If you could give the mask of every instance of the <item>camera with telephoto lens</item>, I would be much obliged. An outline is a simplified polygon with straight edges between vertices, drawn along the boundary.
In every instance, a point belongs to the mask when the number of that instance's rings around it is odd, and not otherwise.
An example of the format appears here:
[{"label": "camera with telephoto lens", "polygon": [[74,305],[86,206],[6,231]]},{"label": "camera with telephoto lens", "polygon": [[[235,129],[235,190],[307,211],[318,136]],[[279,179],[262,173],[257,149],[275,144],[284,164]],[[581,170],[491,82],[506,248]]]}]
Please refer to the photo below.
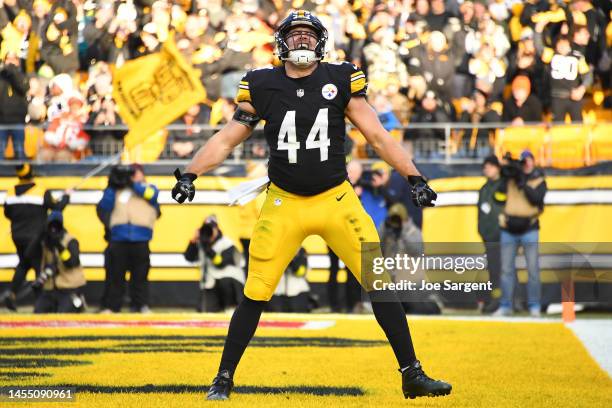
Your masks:
[{"label": "camera with telephoto lens", "polygon": [[374,187],[373,184],[374,175],[381,176],[384,174],[383,170],[378,169],[376,170],[367,170],[363,171],[362,175],[359,180],[357,184],[364,188],[368,188],[371,189]]},{"label": "camera with telephoto lens", "polygon": [[204,224],[200,230],[200,241],[202,245],[202,246],[206,246],[210,245],[213,236],[214,230],[214,226],[211,224]]},{"label": "camera with telephoto lens", "polygon": [[37,289],[42,288],[48,279],[52,278],[57,272],[57,268],[53,265],[47,263],[42,269],[39,275],[36,279],[32,284],[32,288]]},{"label": "camera with telephoto lens", "polygon": [[132,166],[124,165],[115,165],[111,170],[109,177],[109,186],[116,189],[121,189],[127,187],[131,184],[133,175],[134,175],[134,170]]},{"label": "camera with telephoto lens", "polygon": [[44,242],[47,248],[52,249],[60,247],[64,232],[62,223],[55,221],[51,221],[48,225],[44,237]]},{"label": "camera with telephoto lens", "polygon": [[507,153],[504,157],[506,163],[501,168],[501,176],[509,179],[520,180],[523,175],[523,164],[521,160],[513,159],[510,153]]}]

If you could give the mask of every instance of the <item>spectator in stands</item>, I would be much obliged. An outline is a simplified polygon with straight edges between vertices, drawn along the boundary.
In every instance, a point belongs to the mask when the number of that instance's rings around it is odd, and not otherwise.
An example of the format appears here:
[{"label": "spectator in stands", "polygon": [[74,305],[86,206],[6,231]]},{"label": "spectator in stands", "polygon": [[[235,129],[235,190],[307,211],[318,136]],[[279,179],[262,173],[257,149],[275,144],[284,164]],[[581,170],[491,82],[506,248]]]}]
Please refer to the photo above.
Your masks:
[{"label": "spectator in stands", "polygon": [[367,67],[367,75],[369,82],[369,88],[373,91],[383,91],[387,82],[391,79],[398,81],[402,85],[407,84],[408,78],[408,72],[404,63],[400,57],[398,51],[399,47],[394,40],[394,32],[392,27],[384,26],[376,26],[371,23],[371,27],[375,27],[375,31],[371,35],[372,41],[363,48],[363,55],[365,63]]},{"label": "spectator in stands", "polygon": [[508,57],[509,63],[507,79],[511,82],[517,75],[524,75],[529,78],[532,93],[539,99],[543,106],[548,108],[550,106],[549,87],[549,79],[546,73],[544,64],[537,54],[534,42],[534,31],[531,27],[526,27],[521,31],[519,40],[516,49],[510,52]]},{"label": "spectator in stands", "polygon": [[289,313],[309,313],[313,307],[314,299],[310,292],[310,287],[306,278],[308,270],[308,255],[304,249],[300,248],[295,256],[290,263],[281,277],[274,293],[274,295],[270,302],[270,308],[272,311]]},{"label": "spectator in stands", "polygon": [[417,20],[421,22],[422,26],[427,24],[426,18],[430,15],[430,4],[429,0],[415,0],[414,9],[414,13]]},{"label": "spectator in stands", "polygon": [[206,57],[200,55],[203,53],[211,34],[210,30],[209,19],[207,15],[199,15],[191,14],[186,17],[182,32],[178,32],[176,39],[177,47],[188,61],[195,65],[201,63],[201,59]]},{"label": "spectator in stands", "polygon": [[531,84],[529,78],[523,75],[518,75],[512,82],[512,95],[504,101],[503,114],[502,118],[504,122],[510,122],[515,126],[520,126],[527,122],[540,122],[542,119],[542,105],[536,96],[531,93]]},{"label": "spectator in stands", "polygon": [[21,160],[25,159],[24,143],[25,135],[24,129],[26,116],[28,107],[27,98],[27,93],[29,86],[28,81],[20,69],[20,62],[18,56],[12,52],[8,52],[4,59],[4,63],[0,68],[0,128],[0,148],[0,152],[3,159],[5,158],[5,152],[8,140],[10,135],[13,145],[14,159]]},{"label": "spectator in stands", "polygon": [[104,191],[102,198],[97,207],[98,213],[106,227],[110,232],[110,242],[108,250],[107,274],[109,282],[106,300],[109,312],[119,312],[122,306],[125,287],[125,280],[126,272],[130,270],[130,308],[132,312],[150,313],[149,304],[148,275],[150,264],[150,255],[149,242],[152,238],[155,221],[161,214],[158,201],[159,190],[155,185],[146,183],[143,167],[137,163],[130,166],[121,165],[113,167],[110,174],[108,187]]},{"label": "spectator in stands", "polygon": [[93,15],[93,19],[88,21],[85,25],[82,32],[87,61],[108,61],[109,54],[113,41],[113,36],[109,31],[109,27],[114,17],[115,12],[113,0],[103,0],[97,2],[97,6]]},{"label": "spectator in stands", "polygon": [[[112,40],[109,44],[107,58],[106,56],[105,61],[118,67],[122,66],[127,60],[138,56],[136,48],[139,28],[137,24],[137,12],[133,2],[122,3],[117,7],[115,16],[114,16],[106,29]],[[154,19],[156,7],[151,7],[151,17]]]},{"label": "spectator in stands", "polygon": [[[610,77],[609,73],[610,55],[607,55],[606,48],[606,34],[603,28],[610,22],[610,16],[606,17],[606,13],[610,15],[611,9],[609,3],[605,6],[602,5],[607,2],[602,2],[583,0],[575,0],[570,3],[569,9],[572,19],[573,27],[571,27],[574,34],[573,40],[576,47],[585,57],[587,62],[590,66],[598,68],[600,79],[604,81],[604,77]],[[599,64],[607,58],[608,70]],[[587,32],[582,31],[586,29]]]},{"label": "spectator in stands", "polygon": [[[476,125],[480,124],[495,123],[500,122],[501,119],[502,107],[500,102],[489,102],[489,96],[486,91],[478,87],[474,91],[471,99],[462,99],[462,112],[460,118],[460,122],[469,123],[474,126],[470,129],[466,130],[466,134],[463,138],[464,143],[463,148],[474,157],[478,156],[479,150],[482,146],[489,146],[489,138],[495,129],[479,127]],[[469,137],[464,137],[469,134]]]},{"label": "spectator in stands", "polygon": [[190,157],[196,147],[196,143],[201,142],[201,138],[207,134],[202,126],[209,122],[209,118],[210,110],[205,106],[197,104],[193,106],[180,118],[172,124],[184,126],[184,129],[176,130],[170,130],[169,135],[169,141],[172,151],[177,157],[182,158]]},{"label": "spectator in stands", "polygon": [[[411,120],[412,123],[445,123],[451,121],[451,116],[443,107],[436,94],[429,89],[425,94],[419,105],[416,107]],[[445,136],[444,129],[415,129],[411,131],[410,137],[416,139],[435,139],[444,140]]]},{"label": "spectator in stands", "polygon": [[[532,91],[547,112],[551,107],[550,94],[568,94],[557,98],[553,112],[562,117],[570,110],[574,117],[583,102],[585,91],[593,81],[588,77],[597,77],[604,91],[609,88],[611,56],[604,28],[609,21],[608,8],[601,2],[574,0],[568,5],[539,1],[517,2],[420,0],[401,2],[349,2],[342,0],[311,2],[272,2],[199,0],[183,5],[165,1],[101,0],[95,2],[66,0],[4,0],[0,13],[0,27],[3,31],[0,56],[11,50],[21,61],[21,70],[29,75],[48,78],[63,72],[76,83],[62,91],[69,96],[74,88],[88,89],[94,80],[85,80],[85,71],[103,61],[120,67],[124,62],[159,50],[171,31],[175,32],[177,47],[190,63],[202,71],[202,78],[211,106],[220,99],[233,99],[237,83],[245,70],[264,66],[272,62],[271,34],[275,25],[286,13],[289,7],[301,7],[316,10],[329,29],[328,61],[347,60],[362,66],[368,71],[370,91],[382,93],[390,99],[395,115],[403,124],[420,109],[425,90],[434,90],[451,120],[455,115],[447,105],[451,98],[470,97],[476,87],[486,90],[491,103],[502,99],[503,87],[519,75],[529,76]],[[545,29],[543,42],[553,50],[560,38],[570,38],[572,51],[565,58],[579,52],[584,57],[589,74],[580,63],[577,82],[566,89],[559,84],[568,81],[557,66],[553,80],[553,65],[574,66],[556,62],[544,63],[534,44],[534,28]],[[88,90],[86,111],[92,111],[91,124],[111,124],[105,118],[113,110],[109,101],[103,115]],[[41,95],[30,94],[29,118],[34,124],[44,120]],[[59,111],[67,111],[67,100],[53,90],[47,121],[52,121]],[[511,50],[509,33],[513,41],[519,41]],[[410,67],[411,61],[420,63],[418,67]],[[555,90],[551,91],[549,82],[555,82]],[[117,132],[112,135],[119,139],[124,134]],[[511,3],[514,17],[507,10]],[[212,115],[218,122],[223,115]]]},{"label": "spectator in stands", "polygon": [[67,74],[59,74],[52,78],[49,83],[49,98],[47,102],[47,120],[51,121],[62,114],[69,111],[68,104],[68,98],[73,95],[74,95],[75,91],[72,78]]},{"label": "spectator in stands", "polygon": [[443,33],[439,31],[434,31],[430,33],[428,41],[424,44],[411,49],[407,56],[411,75],[418,75],[424,78],[428,88],[436,93],[442,101],[449,101],[452,95],[452,89],[455,66],[454,65],[454,58],[447,46],[447,40]]},{"label": "spectator in stands", "polygon": [[99,72],[91,72],[92,78],[92,83],[87,92],[87,101],[90,108],[89,118],[86,123],[91,127],[87,133],[91,136],[92,142],[98,142],[90,145],[93,154],[108,154],[109,152],[100,145],[100,142],[107,143],[116,140],[122,140],[126,132],[122,130],[107,129],[122,125],[123,123],[119,115],[117,106],[112,96],[112,79],[111,74],[107,66],[99,62]]},{"label": "spectator in stands", "polygon": [[502,207],[499,201],[495,197],[496,192],[498,191],[502,182],[500,175],[500,163],[496,156],[492,155],[485,158],[482,168],[483,175],[486,177],[486,183],[479,189],[478,208],[478,232],[485,246],[485,250],[487,258],[487,268],[489,276],[489,280],[492,284],[493,289],[485,303],[482,309],[483,313],[491,313],[495,311],[499,308],[499,301],[501,296],[500,281],[501,267],[500,260],[501,256],[499,216],[502,211]]},{"label": "spectator in stands", "polygon": [[592,84],[593,76],[584,56],[577,50],[573,49],[570,39],[563,35],[556,39],[554,49],[546,46],[542,35],[548,21],[544,20],[538,23],[535,28],[535,47],[542,60],[546,64],[551,80],[551,108],[554,122],[564,122],[568,113],[572,122],[582,122],[582,115],[583,97],[587,88]]},{"label": "spectator in stands", "polygon": [[29,89],[27,94],[28,106],[28,110],[27,119],[29,119],[29,123],[33,125],[38,125],[44,121],[47,113],[46,110],[46,91],[47,85],[45,80],[36,76],[29,77]]},{"label": "spectator in stands", "polygon": [[506,316],[511,315],[513,311],[512,307],[513,297],[516,281],[516,259],[519,247],[522,247],[527,263],[528,277],[527,292],[529,312],[531,316],[537,317],[541,314],[540,306],[541,292],[538,245],[539,241],[539,217],[544,207],[544,199],[547,189],[543,171],[536,167],[534,156],[530,151],[526,150],[521,154],[520,162],[516,160],[506,159],[501,170],[502,180],[497,191],[494,196],[503,207],[502,214],[499,218],[500,222],[501,265],[502,271],[501,282],[502,296],[500,302],[500,306],[494,315],[499,316]]},{"label": "spectator in stands", "polygon": [[470,95],[474,86],[472,76],[469,71],[469,61],[471,57],[466,48],[466,40],[468,37],[473,38],[478,27],[474,12],[474,3],[471,1],[464,1],[459,7],[460,15],[459,19],[451,19],[449,25],[445,31],[445,35],[449,38],[449,48],[453,51],[455,71],[453,79],[453,98],[466,97]]},{"label": "spectator in stands", "polygon": [[143,46],[138,48],[135,57],[151,54],[159,51],[162,43],[159,37],[159,33],[158,28],[153,22],[149,22],[143,26],[141,31],[139,32],[141,43],[142,41]]},{"label": "spectator in stands", "polygon": [[240,264],[240,254],[232,241],[223,234],[214,216],[208,216],[203,224],[195,233],[184,254],[185,259],[190,262],[199,262],[201,266],[200,292],[201,296],[198,311],[214,312],[225,311],[238,305],[241,301],[244,282],[244,276]]},{"label": "spectator in stands", "polygon": [[431,9],[429,14],[425,18],[429,29],[433,31],[443,31],[447,25],[449,21],[452,16],[451,13],[447,12],[445,2],[444,0],[431,0],[430,5]]},{"label": "spectator in stands", "polygon": [[[366,34],[365,28],[360,22],[354,12],[355,8],[347,1],[330,1],[324,2],[319,6],[318,15],[325,26],[329,28],[330,43],[329,58],[333,61],[341,61],[345,60],[360,66],[361,60],[361,51],[365,42]],[[373,22],[377,25],[376,19],[380,18],[380,14],[384,14],[387,19],[388,13],[376,13],[373,17]]]},{"label": "spectator in stands", "polygon": [[50,7],[49,16],[42,28],[42,45],[40,50],[40,54],[43,61],[52,69],[55,74],[65,73],[74,74],[79,67],[77,38],[78,33],[77,9],[72,0],[53,0]]},{"label": "spectator in stands", "polygon": [[44,65],[44,61],[41,59],[40,52],[41,45],[45,34],[44,28],[50,17],[49,13],[51,9],[51,5],[49,1],[43,0],[35,0],[31,3],[32,9],[29,14],[31,18],[31,25],[28,40],[27,54],[25,63],[26,73],[31,74],[37,72],[43,65],[50,70],[51,69],[48,65]]},{"label": "spectator in stands", "polygon": [[470,74],[474,76],[477,82],[482,82],[492,89],[489,93],[492,98],[496,99],[502,94],[507,66],[503,57],[496,54],[496,49],[490,42],[483,42],[475,52],[473,58],[470,59],[468,65]]},{"label": "spectator in stands", "polygon": [[85,285],[86,281],[80,261],[79,243],[76,238],[69,234],[64,227],[62,213],[54,210],[49,216],[42,241],[42,255],[41,272],[32,287],[42,288],[42,294],[37,298],[34,308],[34,313],[77,313],[83,311],[85,307],[85,300],[81,290]]},{"label": "spectator in stands", "polygon": [[82,156],[88,144],[90,136],[82,129],[87,117],[84,111],[84,101],[80,93],[75,91],[68,99],[68,112],[64,112],[55,117],[51,122],[47,130],[44,134],[44,145],[39,152],[39,159],[44,162],[71,162]]}]

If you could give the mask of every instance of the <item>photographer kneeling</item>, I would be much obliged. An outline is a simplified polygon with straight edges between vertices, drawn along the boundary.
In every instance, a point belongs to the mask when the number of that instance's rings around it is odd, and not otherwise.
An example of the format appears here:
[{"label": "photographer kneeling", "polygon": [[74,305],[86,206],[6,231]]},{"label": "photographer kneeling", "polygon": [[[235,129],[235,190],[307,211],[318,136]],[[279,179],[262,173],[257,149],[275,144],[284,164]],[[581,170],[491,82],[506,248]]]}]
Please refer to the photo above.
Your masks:
[{"label": "photographer kneeling", "polygon": [[35,302],[34,313],[77,313],[82,311],[85,306],[84,298],[79,289],[87,283],[79,260],[79,242],[64,229],[62,213],[54,210],[49,216],[46,228],[43,235],[41,273],[31,286],[35,288],[42,288],[42,293]]},{"label": "photographer kneeling", "polygon": [[494,196],[504,207],[500,217],[501,236],[500,234],[502,272],[501,281],[502,295],[499,308],[493,315],[498,316],[507,316],[512,314],[512,305],[516,276],[516,259],[518,248],[522,246],[527,264],[528,273],[527,296],[530,315],[534,317],[540,316],[541,286],[539,268],[539,251],[538,247],[539,237],[539,217],[544,207],[544,199],[547,189],[544,174],[541,169],[535,167],[535,161],[532,153],[526,149],[521,155],[520,161],[514,160],[509,156],[504,157],[501,171],[502,181]]},{"label": "photographer kneeling", "polygon": [[244,274],[240,265],[241,256],[232,241],[223,235],[214,216],[208,216],[191,241],[183,255],[188,262],[201,262],[202,275],[200,282],[200,288],[201,298],[197,310],[211,312],[224,311],[236,306],[241,301],[244,282]]}]

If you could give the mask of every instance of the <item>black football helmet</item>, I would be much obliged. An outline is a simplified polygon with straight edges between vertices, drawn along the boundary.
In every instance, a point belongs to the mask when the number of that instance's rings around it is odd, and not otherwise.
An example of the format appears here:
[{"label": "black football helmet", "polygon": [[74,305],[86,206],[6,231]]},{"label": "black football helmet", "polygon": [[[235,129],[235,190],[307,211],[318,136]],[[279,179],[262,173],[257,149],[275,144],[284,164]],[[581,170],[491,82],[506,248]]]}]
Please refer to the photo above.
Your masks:
[{"label": "black football helmet", "polygon": [[292,28],[301,26],[311,28],[315,33],[317,37],[317,42],[314,50],[308,50],[314,52],[314,57],[312,61],[308,57],[304,63],[306,65],[322,59],[325,53],[325,48],[328,38],[328,34],[327,30],[319,19],[315,15],[308,11],[302,10],[298,10],[290,13],[279,25],[274,35],[277,48],[278,57],[282,61],[290,61],[302,66],[302,59],[292,58],[291,51],[302,51],[300,50],[290,50],[286,41],[286,37],[288,33]]}]

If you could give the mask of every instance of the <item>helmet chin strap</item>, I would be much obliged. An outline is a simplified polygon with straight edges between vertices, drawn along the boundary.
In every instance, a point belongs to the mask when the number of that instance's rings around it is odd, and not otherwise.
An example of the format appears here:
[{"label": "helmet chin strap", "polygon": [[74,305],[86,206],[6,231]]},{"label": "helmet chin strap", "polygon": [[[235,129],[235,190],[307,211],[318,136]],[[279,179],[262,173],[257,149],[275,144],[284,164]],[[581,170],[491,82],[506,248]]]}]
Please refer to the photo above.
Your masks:
[{"label": "helmet chin strap", "polygon": [[289,52],[288,58],[286,60],[298,66],[303,67],[307,67],[311,65],[319,60],[316,56],[315,52],[310,50],[293,50]]}]

